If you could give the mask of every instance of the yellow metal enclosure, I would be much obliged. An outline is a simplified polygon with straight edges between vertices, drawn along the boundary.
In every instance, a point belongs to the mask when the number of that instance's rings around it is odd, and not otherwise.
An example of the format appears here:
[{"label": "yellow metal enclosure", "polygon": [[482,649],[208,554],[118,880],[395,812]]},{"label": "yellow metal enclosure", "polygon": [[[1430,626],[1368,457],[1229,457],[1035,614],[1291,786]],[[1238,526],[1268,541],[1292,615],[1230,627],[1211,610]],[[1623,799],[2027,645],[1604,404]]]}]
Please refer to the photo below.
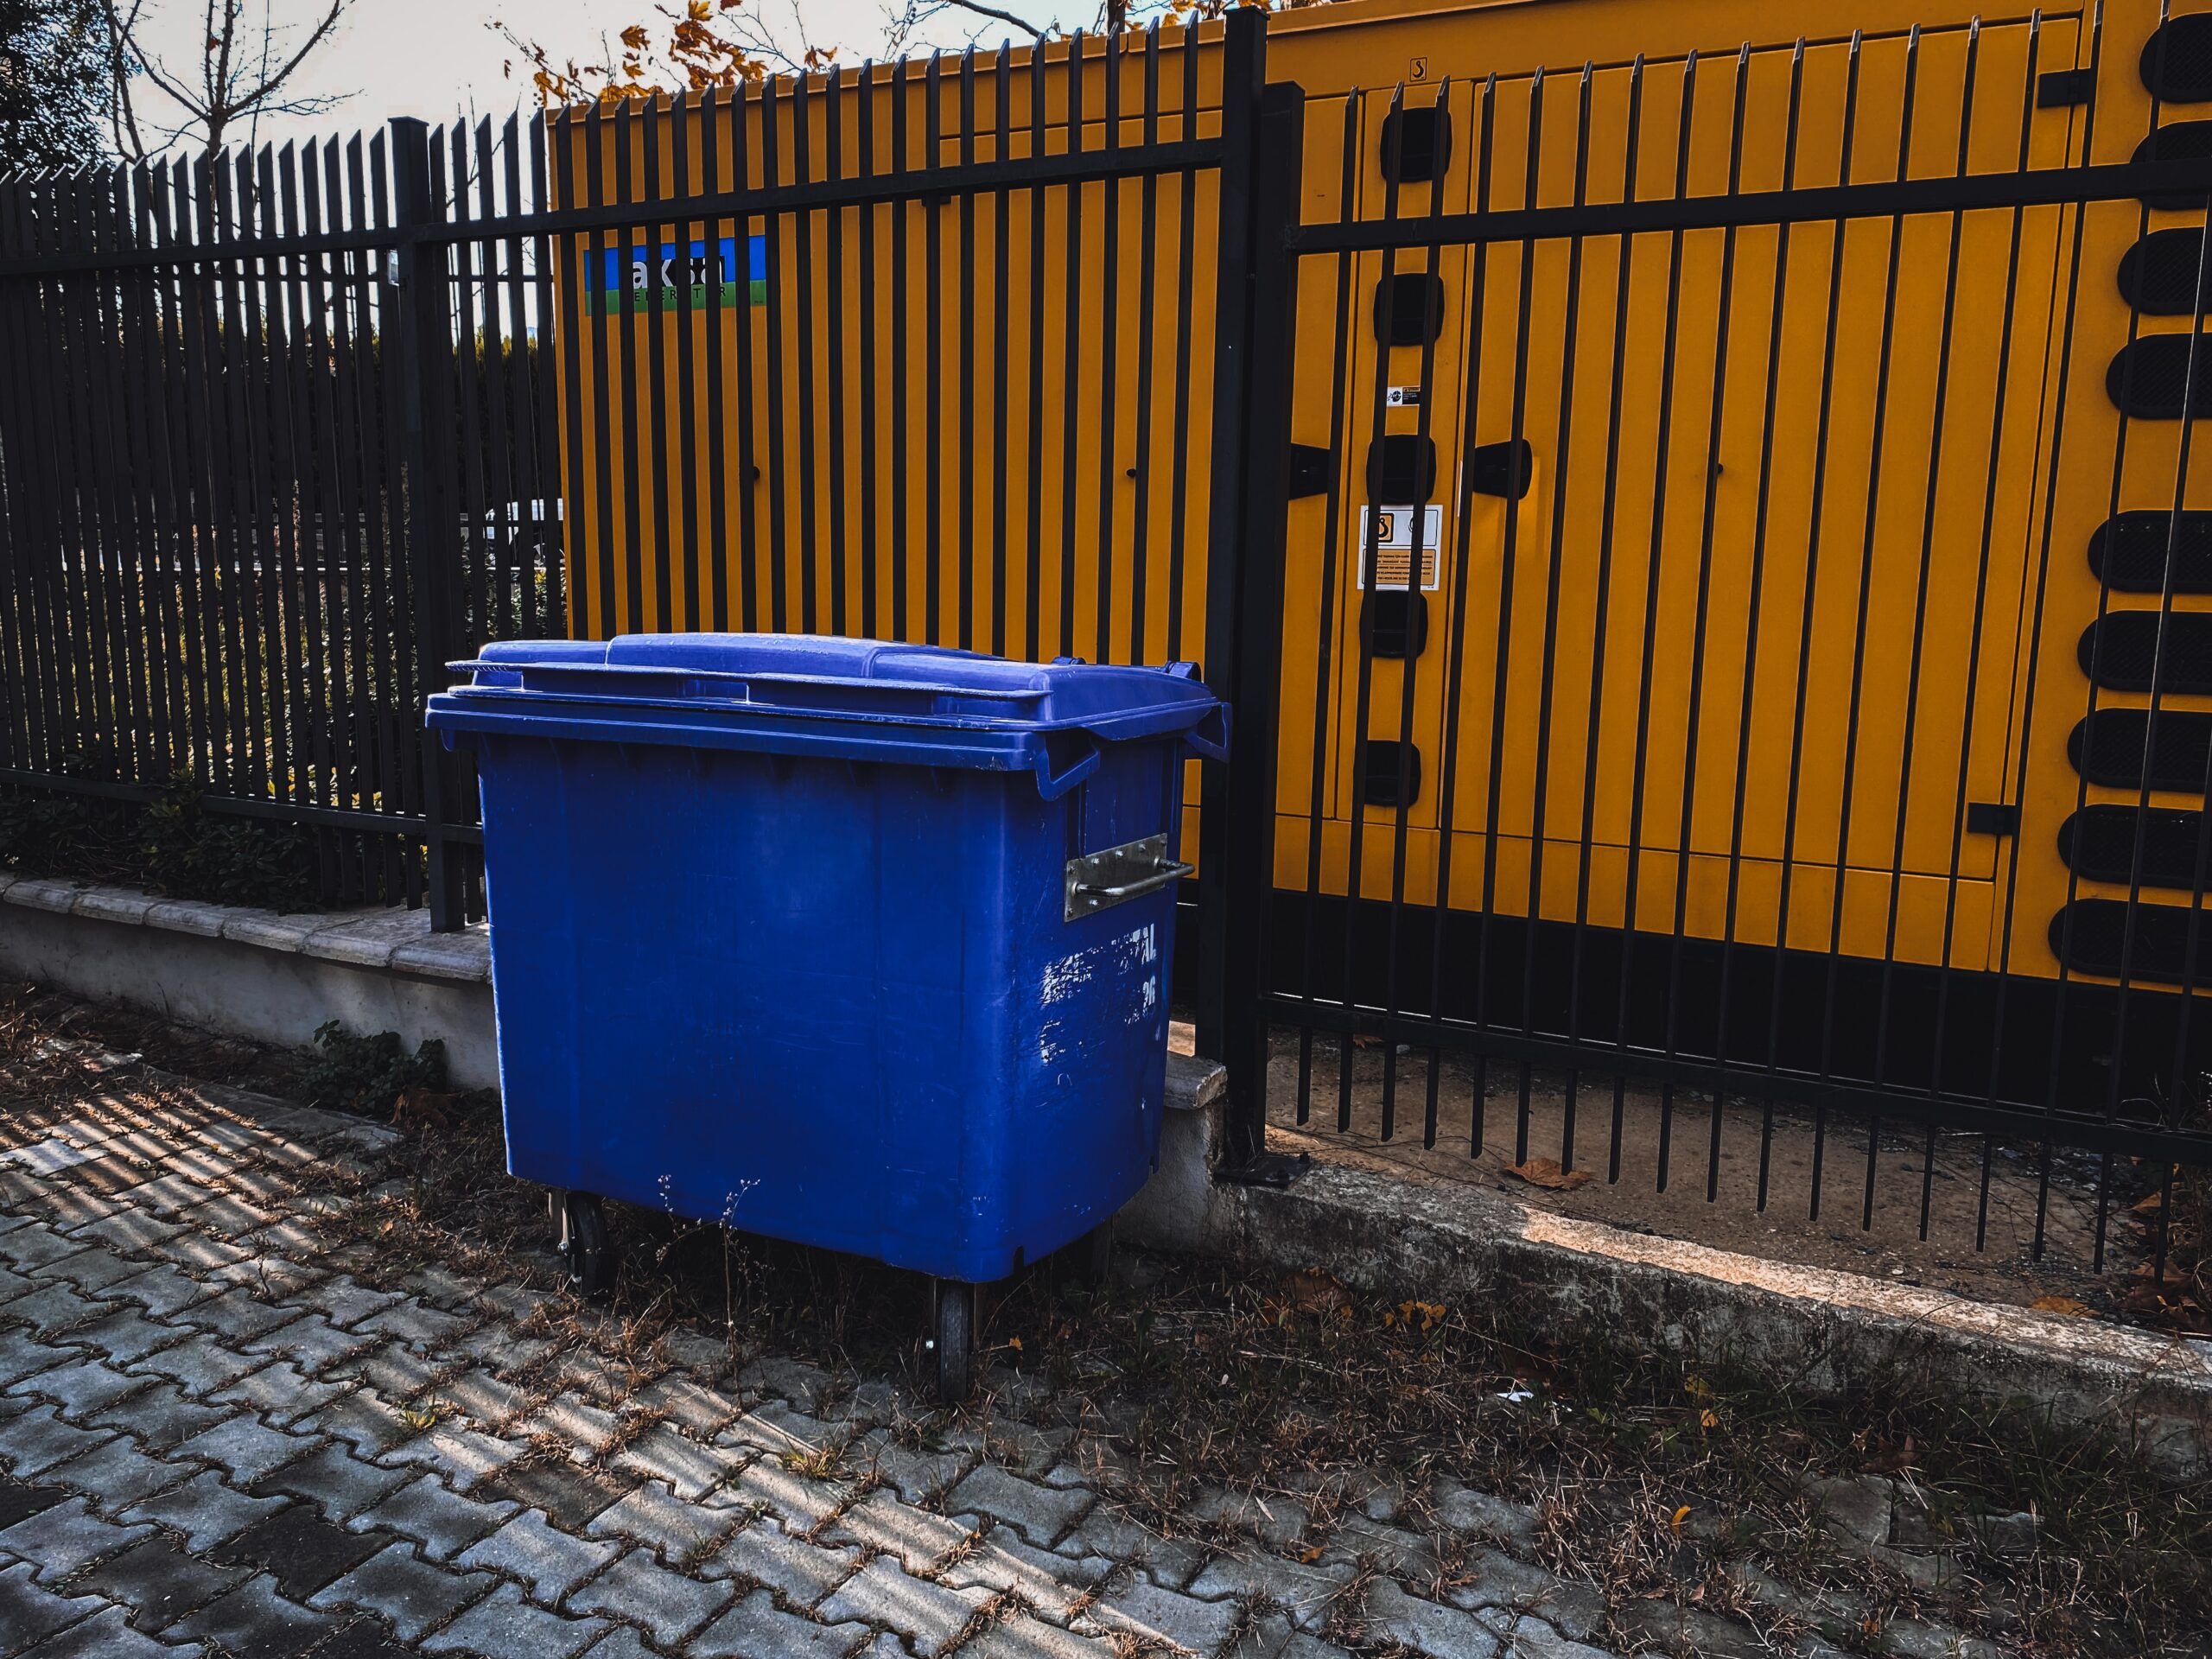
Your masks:
[{"label": "yellow metal enclosure", "polygon": [[[2107,370],[2139,337],[2190,327],[2189,316],[2138,315],[2120,273],[2146,232],[2202,226],[2205,208],[2129,199],[1308,256],[1297,292],[1292,437],[1326,455],[1327,480],[1288,505],[1274,867],[1279,887],[1889,961],[2054,976],[2069,905],[2128,897],[2128,880],[2068,865],[2061,831],[2084,805],[2135,809],[2144,790],[2088,754],[2085,630],[2161,596],[2100,582],[2124,516],[2212,507],[2186,456],[2186,419],[2122,419]],[[564,238],[556,274],[572,632],[766,627],[926,640],[1027,657],[1155,661],[1198,655],[1205,632],[1218,179],[1197,168],[950,200],[844,206]],[[1355,1],[1274,17],[1266,73],[1304,89],[1301,215],[1317,222],[1767,193],[2125,162],[2184,107],[2156,101],[2138,64],[2162,16],[2151,0],[1993,17],[1955,0],[1857,0],[1848,8],[1654,0]],[[845,72],[733,99],[563,118],[552,135],[562,205],[598,205],[1066,153],[1071,129],[1128,152],[1220,130],[1220,30],[1211,27]],[[1356,761],[1375,742],[1421,768],[1402,817]],[[1433,482],[1391,496],[1382,440],[1433,443]],[[1423,326],[1378,340],[1380,292],[1437,296]],[[1502,492],[1468,485],[1497,447],[1522,442],[1528,462]],[[1387,588],[1402,631],[1395,656],[1363,642]],[[2145,785],[2153,810],[2201,809],[2202,789]],[[1431,177],[1408,167],[1411,114],[1422,113]],[[2145,709],[2150,688],[2113,683],[2096,709]]]}]

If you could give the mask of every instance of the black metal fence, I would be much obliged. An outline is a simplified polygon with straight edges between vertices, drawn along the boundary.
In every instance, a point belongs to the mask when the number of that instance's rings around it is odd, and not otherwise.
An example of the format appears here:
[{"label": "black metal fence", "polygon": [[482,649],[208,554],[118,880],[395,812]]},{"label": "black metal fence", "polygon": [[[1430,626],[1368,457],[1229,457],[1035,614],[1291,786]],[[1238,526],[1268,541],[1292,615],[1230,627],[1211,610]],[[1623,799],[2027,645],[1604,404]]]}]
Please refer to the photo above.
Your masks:
[{"label": "black metal fence", "polygon": [[[1229,781],[1224,1027],[1239,1156],[1267,1179],[1268,1135],[1313,1131],[1560,1168],[1720,1191],[1725,1158],[1756,1164],[1746,1194],[1763,1211],[1778,1194],[1777,1134],[1803,1143],[1787,1202],[1876,1217],[1878,1164],[1916,1168],[1917,1234],[1956,1180],[1976,1249],[1988,1236],[1993,1170],[2019,1169],[2042,1253],[2056,1163],[2086,1151],[2084,1253],[2102,1265],[2110,1216],[2143,1195],[2171,1204],[2178,1166],[2212,1167],[2196,933],[2212,849],[2212,758],[2191,694],[2198,526],[2185,493],[2208,287],[2205,164],[2159,147],[2154,58],[2150,128],[2095,133],[2096,35],[2082,72],[2037,19],[1525,76],[1313,102],[1270,86],[1262,156],[1297,156],[1311,124],[1343,124],[1341,181],[1263,169],[1257,190],[1250,531],[1229,677],[1243,741]],[[2108,384],[2082,385],[2090,307],[2121,308],[2083,252],[2116,218],[2145,247],[2153,209],[2189,211],[2153,307],[2137,276]],[[2043,640],[2086,554],[2098,594],[2079,669]],[[2088,478],[2097,537],[2055,531]],[[2137,338],[2143,314],[2177,318],[2152,359]],[[2116,584],[2137,594],[2125,639],[2107,620]],[[2078,711],[2070,764],[2050,703]],[[1382,184],[1356,184],[1379,130]]]},{"label": "black metal fence", "polygon": [[438,131],[399,121],[386,133],[0,186],[0,521],[8,599],[0,643],[7,691],[0,779],[140,802],[182,782],[212,810],[305,826],[315,835],[327,899],[420,903],[428,891],[450,924],[467,890],[474,794],[424,744],[419,709],[447,659],[486,638],[563,632],[565,613],[552,376],[538,349],[538,323],[551,314],[545,237],[534,222],[545,188],[543,125],[512,118]]}]

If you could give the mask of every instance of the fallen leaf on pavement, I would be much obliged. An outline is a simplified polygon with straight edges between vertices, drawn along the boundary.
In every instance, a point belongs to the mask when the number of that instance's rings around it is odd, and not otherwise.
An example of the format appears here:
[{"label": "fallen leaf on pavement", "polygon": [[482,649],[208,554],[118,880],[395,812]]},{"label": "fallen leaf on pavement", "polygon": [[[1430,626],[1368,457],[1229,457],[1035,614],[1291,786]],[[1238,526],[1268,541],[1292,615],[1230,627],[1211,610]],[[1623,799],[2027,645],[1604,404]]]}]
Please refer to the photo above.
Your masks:
[{"label": "fallen leaf on pavement", "polygon": [[2077,1318],[2094,1317],[2094,1311],[2088,1305],[2074,1299],[2056,1294],[2047,1294],[2037,1298],[2030,1305],[2032,1310]]}]

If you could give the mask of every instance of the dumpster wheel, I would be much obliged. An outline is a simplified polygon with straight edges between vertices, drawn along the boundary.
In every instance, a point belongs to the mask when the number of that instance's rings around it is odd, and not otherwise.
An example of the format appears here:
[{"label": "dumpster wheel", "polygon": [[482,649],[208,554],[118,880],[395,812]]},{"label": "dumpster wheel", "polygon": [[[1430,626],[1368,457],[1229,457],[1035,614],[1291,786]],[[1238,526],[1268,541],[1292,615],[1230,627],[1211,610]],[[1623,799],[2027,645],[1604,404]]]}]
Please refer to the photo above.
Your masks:
[{"label": "dumpster wheel", "polygon": [[938,1278],[934,1282],[932,1331],[929,1344],[934,1363],[935,1392],[940,1403],[958,1404],[965,1400],[972,1385],[976,1294],[973,1283]]},{"label": "dumpster wheel", "polygon": [[582,1298],[597,1298],[611,1293],[616,1281],[617,1260],[606,1223],[601,1199],[595,1194],[573,1191],[555,1190],[548,1195],[557,1231],[556,1249],[566,1266],[570,1290]]}]

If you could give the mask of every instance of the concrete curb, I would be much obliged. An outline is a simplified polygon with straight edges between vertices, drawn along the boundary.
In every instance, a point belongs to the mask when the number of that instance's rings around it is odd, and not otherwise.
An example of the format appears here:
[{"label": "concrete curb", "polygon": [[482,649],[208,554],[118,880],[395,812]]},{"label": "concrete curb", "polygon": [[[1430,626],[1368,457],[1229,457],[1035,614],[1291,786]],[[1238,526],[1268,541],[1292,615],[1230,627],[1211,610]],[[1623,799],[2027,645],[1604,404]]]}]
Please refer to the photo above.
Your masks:
[{"label": "concrete curb", "polygon": [[49,983],[76,995],[144,1007],[190,1025],[289,1046],[308,1046],[316,1028],[332,1019],[354,1032],[396,1031],[412,1046],[433,1038],[445,1043],[450,1076],[462,1088],[498,1086],[487,934],[480,925],[458,934],[432,935],[427,912],[384,909],[298,916],[153,897],[136,891],[0,874],[0,975]]},{"label": "concrete curb", "polygon": [[1218,1185],[1203,1175],[1219,1147],[1218,1104],[1170,1115],[1160,1174],[1123,1215],[1119,1233],[1130,1242],[1289,1269],[1317,1268],[1358,1290],[1441,1300],[1528,1330],[1605,1330],[1622,1340],[1705,1363],[1732,1363],[1780,1385],[1830,1397],[1906,1379],[1979,1399],[2027,1402],[2067,1427],[2103,1427],[2133,1437],[2158,1467],[2180,1477],[2212,1469],[2212,1343],[2034,1312],[1837,1271],[1795,1266],[1560,1216],[1484,1190],[1319,1164],[1287,1189]]}]

